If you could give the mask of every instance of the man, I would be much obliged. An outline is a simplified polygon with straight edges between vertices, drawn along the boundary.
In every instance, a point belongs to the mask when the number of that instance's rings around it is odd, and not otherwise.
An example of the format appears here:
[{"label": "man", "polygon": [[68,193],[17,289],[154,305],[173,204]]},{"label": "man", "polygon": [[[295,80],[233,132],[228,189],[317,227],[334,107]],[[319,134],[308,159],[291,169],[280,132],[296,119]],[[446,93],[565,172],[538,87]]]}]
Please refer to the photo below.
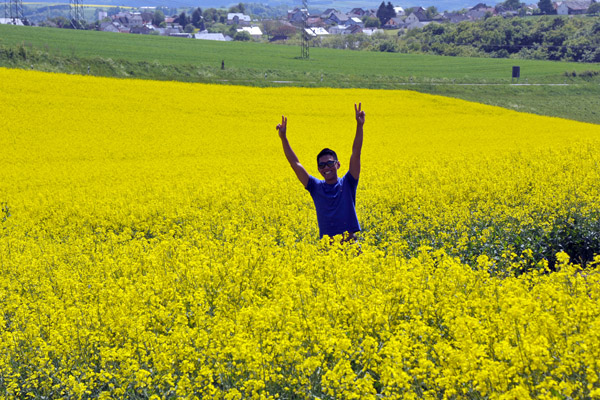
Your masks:
[{"label": "man", "polygon": [[311,195],[316,208],[320,237],[327,235],[331,237],[340,234],[344,235],[344,240],[355,240],[355,233],[361,230],[356,214],[355,205],[356,191],[360,173],[361,163],[360,159],[363,140],[363,128],[365,120],[365,113],[361,108],[361,102],[357,107],[355,103],[355,116],[357,124],[348,171],[343,177],[338,177],[338,170],[341,165],[335,152],[330,149],[323,149],[317,156],[318,170],[325,180],[320,180],[308,174],[291,148],[286,136],[287,126],[287,118],[282,115],[282,122],[276,126],[283,146],[284,154],[298,178]]}]

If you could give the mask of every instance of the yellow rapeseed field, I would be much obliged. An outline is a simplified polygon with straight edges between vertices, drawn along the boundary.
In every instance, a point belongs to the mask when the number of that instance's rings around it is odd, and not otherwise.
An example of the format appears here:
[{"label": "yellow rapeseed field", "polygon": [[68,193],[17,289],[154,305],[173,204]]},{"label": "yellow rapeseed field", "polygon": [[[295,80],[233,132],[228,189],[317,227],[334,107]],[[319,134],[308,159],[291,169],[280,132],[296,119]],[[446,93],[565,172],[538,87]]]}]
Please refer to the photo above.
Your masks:
[{"label": "yellow rapeseed field", "polygon": [[[0,398],[30,398],[413,399],[529,399],[600,398],[600,257],[593,258],[600,247],[600,126],[519,113],[463,101],[403,91],[241,87],[109,79],[0,69],[0,172]],[[361,175],[357,195],[357,213],[363,229],[357,245],[319,240],[314,205],[285,159],[275,125],[287,115],[289,141],[309,173],[318,177],[316,154],[325,146],[338,151],[344,173],[348,166],[355,125],[353,103],[361,101],[366,117]]]}]

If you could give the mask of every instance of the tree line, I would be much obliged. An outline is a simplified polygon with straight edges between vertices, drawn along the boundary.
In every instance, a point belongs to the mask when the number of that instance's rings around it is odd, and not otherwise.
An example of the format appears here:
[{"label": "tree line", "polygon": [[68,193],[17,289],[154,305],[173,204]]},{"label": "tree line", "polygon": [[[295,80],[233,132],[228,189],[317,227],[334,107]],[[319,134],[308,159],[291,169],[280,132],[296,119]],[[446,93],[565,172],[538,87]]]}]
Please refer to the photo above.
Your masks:
[{"label": "tree line", "polygon": [[449,56],[483,57],[527,59],[585,62],[600,62],[600,19],[584,16],[574,18],[558,16],[521,17],[505,18],[498,15],[479,21],[465,21],[457,24],[445,23],[431,23],[422,28],[399,32],[398,38],[383,34],[377,34],[370,37],[363,35],[347,35],[323,39],[317,46],[389,52],[412,53],[425,53]]}]

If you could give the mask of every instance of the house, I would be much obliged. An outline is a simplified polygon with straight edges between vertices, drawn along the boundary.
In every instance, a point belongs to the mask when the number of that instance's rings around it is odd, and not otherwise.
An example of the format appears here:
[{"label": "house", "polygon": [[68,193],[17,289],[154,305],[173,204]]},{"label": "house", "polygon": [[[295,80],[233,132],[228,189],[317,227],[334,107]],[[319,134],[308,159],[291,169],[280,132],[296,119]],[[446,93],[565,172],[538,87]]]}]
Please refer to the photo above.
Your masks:
[{"label": "house", "polygon": [[357,34],[362,32],[362,28],[360,26],[356,25],[349,26],[341,25],[335,25],[337,26],[332,26],[329,30],[329,34],[335,35],[339,35],[339,34],[343,35],[352,34]]},{"label": "house", "polygon": [[329,17],[324,20],[324,23],[328,25],[345,25],[348,20],[349,19],[347,15],[339,12],[333,12],[335,13],[331,13]]},{"label": "house", "polygon": [[323,25],[323,22],[320,16],[314,15],[316,16],[308,16],[307,21],[307,25],[312,27],[321,26]]},{"label": "house", "polygon": [[143,26],[144,22],[140,13],[135,13],[130,15],[128,18],[129,22],[129,27],[138,27]]},{"label": "house", "polygon": [[395,12],[397,17],[403,16],[405,15],[405,11],[402,7],[398,6],[395,6],[394,9]]},{"label": "house", "polygon": [[464,14],[458,13],[444,13],[443,18],[447,21],[451,23],[459,23],[463,21],[468,21],[469,17]]},{"label": "house", "polygon": [[382,29],[374,28],[363,28],[361,32],[368,36],[372,36],[374,34],[379,33],[383,33],[383,31]]},{"label": "house", "polygon": [[173,37],[190,38],[192,38],[192,35],[188,33],[171,33],[167,36]]},{"label": "house", "polygon": [[495,15],[497,11],[493,8],[479,8],[477,9],[471,9],[467,11],[466,16],[471,20],[475,21],[484,19],[487,14],[490,14]]},{"label": "house", "polygon": [[482,10],[486,11],[493,7],[490,7],[488,6],[484,3],[479,3],[469,9],[472,10]]},{"label": "house", "polygon": [[174,26],[165,28],[162,34],[162,35],[167,36],[175,36],[178,34],[183,32],[183,31],[179,25]]},{"label": "house", "polygon": [[0,24],[15,25],[23,26],[24,25],[21,19],[17,18],[0,18]]},{"label": "house", "polygon": [[305,31],[307,35],[312,37],[323,36],[329,35],[330,33],[322,27],[309,27],[311,28],[306,28]]},{"label": "house", "polygon": [[332,13],[339,13],[339,11],[335,9],[331,8],[327,9],[326,9],[320,16],[322,20],[325,20],[330,17]]},{"label": "house", "polygon": [[404,19],[404,27],[408,30],[414,29],[417,28],[422,28],[427,25],[433,22],[435,21],[433,21],[428,19],[421,13],[419,13],[423,19],[420,19],[417,14],[417,13],[412,12],[409,16]]},{"label": "house", "polygon": [[390,19],[384,24],[383,28],[390,29],[397,29],[401,28],[405,26],[405,21],[403,18],[399,17],[394,17]]},{"label": "house", "polygon": [[413,11],[412,14],[421,22],[432,20],[426,16],[426,10],[420,9],[422,10]]},{"label": "house", "polygon": [[100,25],[100,29],[98,30],[105,32],[112,32],[119,33],[119,27],[118,23],[110,21],[111,22],[102,22]]},{"label": "house", "polygon": [[348,14],[349,17],[363,17],[366,13],[366,11],[361,8],[353,8]]},{"label": "house", "polygon": [[153,32],[154,31],[154,27],[150,25],[144,25],[140,26],[135,26],[130,28],[130,33],[135,34],[149,34]]},{"label": "house", "polygon": [[288,10],[288,15],[287,19],[289,22],[296,23],[303,23],[304,19],[308,17],[309,15],[308,10],[306,9],[295,8],[294,10]]},{"label": "house", "polygon": [[361,19],[356,17],[351,17],[353,18],[349,18],[344,25],[349,26],[357,25],[361,27],[362,28],[364,28],[364,24],[362,20]]},{"label": "house", "polygon": [[251,17],[242,13],[228,13],[227,16],[227,24],[230,25],[234,25],[232,24],[243,26],[249,26],[251,22]]},{"label": "house", "polygon": [[238,32],[248,32],[252,38],[260,38],[263,34],[261,30],[258,26],[252,26],[248,27],[243,27],[240,29],[235,30]]},{"label": "house", "polygon": [[572,1],[564,1],[558,5],[557,10],[557,15],[567,15],[586,14],[587,10],[591,4],[591,1],[587,0],[574,0]]},{"label": "house", "polygon": [[209,33],[205,30],[195,34],[194,37],[195,39],[204,40],[223,41],[227,41],[226,37],[221,33]]}]

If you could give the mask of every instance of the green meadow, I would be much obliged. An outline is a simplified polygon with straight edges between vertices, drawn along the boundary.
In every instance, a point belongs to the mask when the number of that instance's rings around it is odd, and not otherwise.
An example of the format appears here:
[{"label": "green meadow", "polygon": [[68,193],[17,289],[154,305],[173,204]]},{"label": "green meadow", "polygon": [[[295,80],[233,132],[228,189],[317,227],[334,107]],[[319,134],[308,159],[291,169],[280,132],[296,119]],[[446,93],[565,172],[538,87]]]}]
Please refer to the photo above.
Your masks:
[{"label": "green meadow", "polygon": [[[549,115],[595,123],[600,123],[597,99],[600,94],[600,64],[590,64],[508,59],[472,58],[341,50],[311,47],[309,59],[301,59],[299,46],[249,42],[218,42],[146,35],[122,34],[49,28],[0,25],[0,66],[37,69],[46,71],[132,78],[262,86],[355,87],[393,89],[405,89],[465,99],[543,115]],[[521,76],[518,81],[511,78],[512,66],[520,66]]]}]

